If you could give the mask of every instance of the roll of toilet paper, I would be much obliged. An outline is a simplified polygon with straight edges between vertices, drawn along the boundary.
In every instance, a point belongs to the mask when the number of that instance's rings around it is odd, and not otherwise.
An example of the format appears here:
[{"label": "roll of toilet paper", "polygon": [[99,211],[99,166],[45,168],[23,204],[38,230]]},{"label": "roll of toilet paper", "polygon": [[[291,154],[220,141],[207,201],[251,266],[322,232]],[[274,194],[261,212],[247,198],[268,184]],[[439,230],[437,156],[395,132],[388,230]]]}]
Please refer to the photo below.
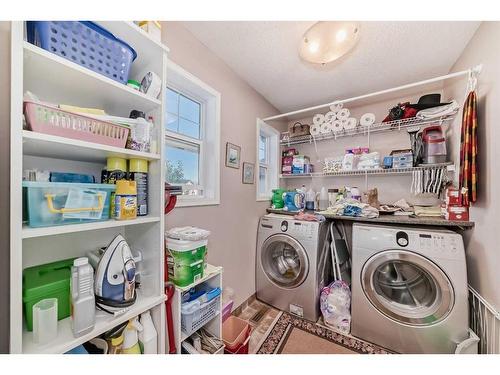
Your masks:
[{"label": "roll of toilet paper", "polygon": [[366,113],[362,115],[360,119],[360,125],[365,126],[370,126],[374,124],[375,122],[375,115],[372,113]]},{"label": "roll of toilet paper", "polygon": [[320,125],[320,133],[322,134],[326,134],[330,132],[331,130],[329,124],[330,123],[325,122]]},{"label": "roll of toilet paper", "polygon": [[337,112],[337,119],[341,120],[346,119],[348,119],[350,117],[350,113],[349,109],[345,108],[344,108]]},{"label": "roll of toilet paper", "polygon": [[325,116],[322,114],[315,114],[313,118],[313,124],[318,125],[320,125],[324,123],[325,121]]},{"label": "roll of toilet paper", "polygon": [[336,120],[336,113],[332,111],[330,111],[325,114],[325,122],[334,122],[332,121]]},{"label": "roll of toilet paper", "polygon": [[343,123],[345,129],[348,130],[352,130],[356,128],[357,124],[357,119],[355,118],[351,117],[349,118],[348,118],[344,124]]},{"label": "roll of toilet paper", "polygon": [[343,130],[343,126],[340,120],[334,120],[332,124],[333,132],[335,133],[339,132]]},{"label": "roll of toilet paper", "polygon": [[320,134],[320,125],[313,124],[310,128],[310,133],[312,136],[316,136]]},{"label": "roll of toilet paper", "polygon": [[331,105],[330,106],[330,110],[335,113],[339,112],[343,107],[343,103],[335,103]]}]

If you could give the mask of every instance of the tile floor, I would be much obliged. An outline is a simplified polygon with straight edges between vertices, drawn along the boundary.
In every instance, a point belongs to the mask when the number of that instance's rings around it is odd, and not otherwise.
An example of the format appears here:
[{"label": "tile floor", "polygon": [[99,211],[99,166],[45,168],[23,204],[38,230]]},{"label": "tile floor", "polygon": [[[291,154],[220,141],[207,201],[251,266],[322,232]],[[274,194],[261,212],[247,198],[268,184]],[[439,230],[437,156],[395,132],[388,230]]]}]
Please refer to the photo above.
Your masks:
[{"label": "tile floor", "polygon": [[[280,312],[280,311],[264,303],[254,299],[247,307],[246,306],[238,316],[243,319],[248,320],[252,328],[252,332],[249,344],[249,353],[253,354],[257,351],[268,330]],[[252,318],[261,311],[260,318],[253,322]]]}]

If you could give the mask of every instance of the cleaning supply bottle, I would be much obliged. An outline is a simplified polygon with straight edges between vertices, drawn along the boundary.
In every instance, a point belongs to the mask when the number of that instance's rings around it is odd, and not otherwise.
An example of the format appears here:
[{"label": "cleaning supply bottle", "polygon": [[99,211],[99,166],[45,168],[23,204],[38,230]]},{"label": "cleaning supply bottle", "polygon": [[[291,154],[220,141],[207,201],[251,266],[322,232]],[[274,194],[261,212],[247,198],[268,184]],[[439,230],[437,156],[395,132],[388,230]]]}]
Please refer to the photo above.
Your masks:
[{"label": "cleaning supply bottle", "polygon": [[151,315],[149,310],[140,315],[140,322],[143,328],[139,333],[139,343],[141,347],[142,354],[157,354],[157,332],[153,323]]},{"label": "cleaning supply bottle", "polygon": [[138,317],[134,317],[136,318],[131,319],[128,324],[124,331],[123,335],[122,354],[141,354],[141,350],[139,345],[138,336],[138,332],[143,331],[143,326],[139,322]]},{"label": "cleaning supply bottle", "polygon": [[307,191],[306,196],[306,209],[309,210],[314,210],[316,193],[311,188]]},{"label": "cleaning supply bottle", "polygon": [[[126,159],[115,157],[108,157],[107,162],[106,169],[102,171],[101,178],[101,183],[114,184],[120,180],[127,180],[127,163]],[[115,213],[115,192],[112,192],[110,198],[110,209],[111,217],[114,217]]]},{"label": "cleaning supply bottle", "polygon": [[108,343],[109,345],[108,354],[121,354],[122,350],[122,346],[124,341],[124,335],[122,334],[117,337],[112,337]]},{"label": "cleaning supply bottle", "polygon": [[324,187],[322,187],[320,192],[319,194],[319,198],[318,207],[320,211],[326,210],[329,206],[328,193],[326,188]]},{"label": "cleaning supply bottle", "polygon": [[137,194],[137,216],[144,216],[148,214],[148,161],[143,159],[129,159],[129,179],[136,182]]},{"label": "cleaning supply bottle", "polygon": [[88,257],[83,257],[75,259],[71,271],[71,279],[70,283],[71,297],[71,325],[74,337],[79,337],[89,332],[94,328],[95,322],[95,307],[94,284],[94,271],[92,267],[88,262]]},{"label": "cleaning supply bottle", "polygon": [[135,219],[137,216],[137,192],[136,181],[121,180],[116,182],[115,201],[115,207],[114,216],[116,220],[122,220]]}]

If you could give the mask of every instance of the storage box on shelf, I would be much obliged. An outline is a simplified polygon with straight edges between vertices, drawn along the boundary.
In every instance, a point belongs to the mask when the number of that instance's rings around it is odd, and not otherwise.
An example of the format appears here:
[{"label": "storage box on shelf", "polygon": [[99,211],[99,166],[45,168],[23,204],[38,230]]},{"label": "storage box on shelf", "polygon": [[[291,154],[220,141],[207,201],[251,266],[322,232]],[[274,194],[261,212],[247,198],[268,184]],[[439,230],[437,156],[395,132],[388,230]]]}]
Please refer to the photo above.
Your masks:
[{"label": "storage box on shelf", "polygon": [[[11,257],[11,311],[10,352],[15,353],[63,353],[147,310],[151,310],[154,325],[158,333],[158,349],[161,354],[165,352],[165,297],[163,287],[164,254],[163,247],[164,217],[162,213],[164,204],[163,117],[165,106],[163,94],[156,99],[133,89],[118,81],[27,42],[23,22],[12,22],[11,84]],[[68,258],[85,256],[87,252],[107,244],[116,234],[123,234],[132,249],[142,250],[144,259],[142,269],[154,286],[151,293],[139,293],[137,300],[133,306],[116,316],[98,312],[94,329],[89,333],[77,338],[73,336],[69,317],[59,321],[57,338],[41,346],[33,342],[33,334],[23,329],[22,280],[23,269]],[[22,170],[29,169],[74,172],[92,175],[99,181],[102,167],[106,165],[106,159],[112,156],[128,159],[144,159],[148,161],[148,194],[150,213],[146,216],[124,221],[111,220],[34,228],[23,227],[22,206]],[[36,120],[54,119],[59,126],[63,120],[71,124],[73,129],[91,129],[89,139],[66,134],[23,130],[22,112],[25,91],[29,91],[48,103],[58,103],[90,108],[101,108],[107,113],[117,116],[128,117],[131,110],[136,109],[154,117],[158,148],[157,153],[135,151],[124,148],[127,136],[120,133],[123,127],[84,115],[72,113],[58,108],[45,108],[35,102],[27,112],[36,116],[27,122],[37,126]],[[138,52],[137,59],[130,65],[129,76],[136,79],[150,71],[157,73],[165,88],[167,49],[130,22],[110,22],[98,23]],[[96,139],[100,135],[120,140],[120,144]],[[53,210],[61,209],[56,196],[53,200]],[[89,187],[97,188],[99,183]]]}]

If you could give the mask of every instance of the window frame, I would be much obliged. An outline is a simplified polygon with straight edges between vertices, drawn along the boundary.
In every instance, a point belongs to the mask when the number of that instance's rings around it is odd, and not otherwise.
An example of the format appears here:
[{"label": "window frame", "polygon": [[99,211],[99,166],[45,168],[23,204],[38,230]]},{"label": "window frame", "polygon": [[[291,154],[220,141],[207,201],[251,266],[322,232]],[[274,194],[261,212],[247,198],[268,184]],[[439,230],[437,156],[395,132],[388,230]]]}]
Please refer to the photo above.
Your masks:
[{"label": "window frame", "polygon": [[[193,138],[167,129],[165,122],[164,126],[165,136],[164,141],[166,150],[167,141],[191,144],[199,147],[198,177],[199,181],[197,187],[203,187],[203,195],[199,196],[182,195],[178,196],[176,207],[186,207],[212,205],[220,205],[220,122],[221,94],[195,76],[171,61],[167,62],[167,87],[200,104],[200,139]],[[167,107],[165,102],[164,115],[167,116]]]},{"label": "window frame", "polygon": [[[256,201],[269,201],[272,196],[272,190],[279,187],[279,161],[280,143],[279,145],[280,134],[278,130],[258,118],[257,120],[256,133],[256,174],[257,178],[256,191]],[[266,149],[266,163],[262,163],[260,160],[260,138],[263,133],[267,140]],[[260,190],[260,185],[259,181],[260,177],[260,168],[267,168],[266,181],[266,192],[262,193]]]}]

